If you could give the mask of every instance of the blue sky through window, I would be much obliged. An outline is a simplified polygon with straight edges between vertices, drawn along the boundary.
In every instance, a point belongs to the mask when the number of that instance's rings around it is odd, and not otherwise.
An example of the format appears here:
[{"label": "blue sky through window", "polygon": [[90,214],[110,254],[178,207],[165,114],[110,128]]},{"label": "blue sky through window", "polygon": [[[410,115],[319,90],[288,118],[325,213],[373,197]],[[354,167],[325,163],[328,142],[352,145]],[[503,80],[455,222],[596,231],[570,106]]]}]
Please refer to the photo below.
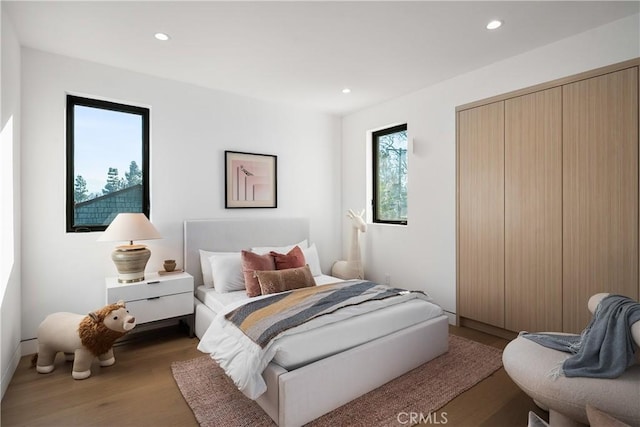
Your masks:
[{"label": "blue sky through window", "polygon": [[142,119],[141,115],[76,105],[74,112],[74,137],[75,176],[82,175],[87,183],[87,189],[90,194],[97,193],[101,194],[106,181],[109,167],[116,167],[121,178],[125,178],[125,172],[128,172],[131,161],[135,161],[142,170]]}]

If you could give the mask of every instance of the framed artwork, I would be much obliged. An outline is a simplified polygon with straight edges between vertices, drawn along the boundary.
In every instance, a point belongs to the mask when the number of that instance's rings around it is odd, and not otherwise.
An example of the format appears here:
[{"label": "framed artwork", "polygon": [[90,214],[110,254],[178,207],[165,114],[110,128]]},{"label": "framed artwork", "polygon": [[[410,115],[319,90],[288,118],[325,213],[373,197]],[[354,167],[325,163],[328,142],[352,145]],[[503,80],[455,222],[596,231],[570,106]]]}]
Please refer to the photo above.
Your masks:
[{"label": "framed artwork", "polygon": [[225,151],[225,208],[277,208],[277,156],[271,155],[229,151]]}]

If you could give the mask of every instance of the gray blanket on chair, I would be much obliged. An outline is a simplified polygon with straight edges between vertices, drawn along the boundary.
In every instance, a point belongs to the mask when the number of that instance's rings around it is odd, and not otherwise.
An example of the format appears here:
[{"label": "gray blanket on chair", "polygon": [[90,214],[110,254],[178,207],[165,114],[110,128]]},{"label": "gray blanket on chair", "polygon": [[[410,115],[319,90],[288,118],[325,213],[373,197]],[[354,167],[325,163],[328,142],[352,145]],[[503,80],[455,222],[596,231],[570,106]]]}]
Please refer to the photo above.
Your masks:
[{"label": "gray blanket on chair", "polygon": [[541,333],[534,334],[524,332],[522,336],[546,347],[573,354],[565,360],[557,374],[572,377],[617,378],[635,361],[634,353],[635,348],[630,328],[635,322],[640,321],[640,304],[627,297],[616,295],[609,295],[600,302],[590,322],[580,335],[564,335]]}]

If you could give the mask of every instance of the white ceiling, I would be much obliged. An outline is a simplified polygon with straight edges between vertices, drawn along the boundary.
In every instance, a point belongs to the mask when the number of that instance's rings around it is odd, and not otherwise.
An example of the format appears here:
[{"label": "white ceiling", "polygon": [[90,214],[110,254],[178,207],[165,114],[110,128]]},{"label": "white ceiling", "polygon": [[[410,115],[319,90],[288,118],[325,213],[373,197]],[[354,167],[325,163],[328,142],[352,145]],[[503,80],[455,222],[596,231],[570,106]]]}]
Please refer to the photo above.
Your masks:
[{"label": "white ceiling", "polygon": [[[345,114],[428,86],[440,81],[639,12],[640,2],[589,1],[483,2],[382,1],[378,2],[295,1],[275,2],[210,1],[184,2],[154,1],[132,2],[63,1],[29,2],[2,0],[3,8],[13,22],[22,45],[38,49],[247,96],[338,114]],[[503,20],[504,26],[492,33],[485,29],[486,22],[495,18]],[[172,38],[167,42],[158,42],[152,35],[157,32],[167,32]],[[341,92],[345,86],[353,91],[346,95]]]}]

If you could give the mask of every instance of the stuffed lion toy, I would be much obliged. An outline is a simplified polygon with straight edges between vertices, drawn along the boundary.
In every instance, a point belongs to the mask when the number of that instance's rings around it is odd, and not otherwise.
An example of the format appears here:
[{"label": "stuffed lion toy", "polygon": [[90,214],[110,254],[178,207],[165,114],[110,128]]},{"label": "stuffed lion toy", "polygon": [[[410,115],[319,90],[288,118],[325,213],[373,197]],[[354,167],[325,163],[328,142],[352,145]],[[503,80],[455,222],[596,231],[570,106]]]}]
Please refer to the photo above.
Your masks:
[{"label": "stuffed lion toy", "polygon": [[91,365],[95,357],[99,358],[100,366],[112,366],[115,362],[112,346],[115,340],[123,336],[135,327],[136,323],[135,317],[129,314],[122,300],[117,303],[108,305],[85,316],[78,314],[62,312],[52,314],[46,317],[39,327],[37,332],[38,344],[38,351],[32,359],[32,365],[36,366],[37,372],[45,374],[51,372],[55,369],[54,360],[58,352],[64,352],[67,360],[73,362],[72,377],[77,380],[86,379],[91,375]]}]

